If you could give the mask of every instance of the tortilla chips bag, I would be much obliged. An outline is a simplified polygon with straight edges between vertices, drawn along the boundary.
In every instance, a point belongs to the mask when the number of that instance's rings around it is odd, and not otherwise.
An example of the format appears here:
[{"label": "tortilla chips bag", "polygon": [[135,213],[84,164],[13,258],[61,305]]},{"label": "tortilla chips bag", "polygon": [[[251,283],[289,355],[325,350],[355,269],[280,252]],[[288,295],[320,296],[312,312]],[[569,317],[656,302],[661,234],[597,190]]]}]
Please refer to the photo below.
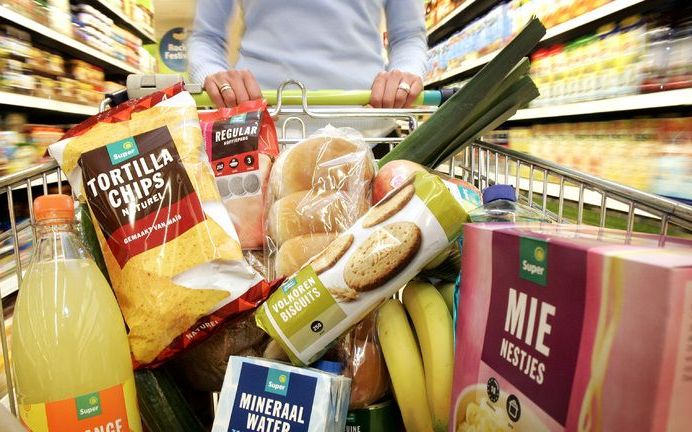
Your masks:
[{"label": "tortilla chips bag", "polygon": [[235,229],[222,203],[207,159],[194,100],[180,83],[168,89],[137,100],[132,100],[91,118],[69,131],[61,141],[51,146],[49,150],[67,176],[77,198],[89,206],[111,281],[129,330],[129,341],[136,365],[154,365],[168,358],[178,351],[202,339],[229,317],[254,308],[269,295],[270,287],[244,260]]}]

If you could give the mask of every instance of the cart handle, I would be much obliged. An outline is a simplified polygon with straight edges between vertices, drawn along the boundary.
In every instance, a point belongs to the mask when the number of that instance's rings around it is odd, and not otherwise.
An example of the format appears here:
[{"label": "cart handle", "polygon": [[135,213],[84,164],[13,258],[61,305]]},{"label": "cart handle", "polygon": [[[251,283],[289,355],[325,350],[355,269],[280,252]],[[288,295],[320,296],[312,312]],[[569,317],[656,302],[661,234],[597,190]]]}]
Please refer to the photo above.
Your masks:
[{"label": "cart handle", "polygon": [[[277,94],[281,93],[281,105],[336,106],[364,106],[368,104],[371,94],[371,90],[314,90],[306,91],[306,100],[304,105],[303,97],[304,85],[294,80],[287,80],[276,90],[263,90],[262,95],[269,105],[276,107],[279,103]],[[182,75],[172,74],[151,74],[149,75],[129,75],[127,79],[126,90],[107,95],[108,101],[107,105],[113,106],[123,102],[128,99],[139,98],[168,87],[183,80]],[[455,93],[458,89],[442,89],[438,90],[426,90],[420,93],[413,103],[414,106],[440,106]],[[186,88],[194,97],[198,107],[214,107],[213,103],[200,84],[194,83],[186,83]],[[284,89],[289,84],[297,85],[300,89]]]},{"label": "cart handle", "polygon": [[[307,103],[311,106],[365,106],[370,102],[371,90],[307,90]],[[439,106],[449,98],[454,93],[454,89],[444,89],[442,90],[425,90],[419,94],[412,104],[415,106]],[[298,89],[282,90],[282,105],[302,105],[302,91]],[[198,107],[212,107],[214,104],[206,92],[202,91],[201,93],[193,94]],[[277,103],[277,90],[262,90],[262,95],[269,105],[274,107]]]}]

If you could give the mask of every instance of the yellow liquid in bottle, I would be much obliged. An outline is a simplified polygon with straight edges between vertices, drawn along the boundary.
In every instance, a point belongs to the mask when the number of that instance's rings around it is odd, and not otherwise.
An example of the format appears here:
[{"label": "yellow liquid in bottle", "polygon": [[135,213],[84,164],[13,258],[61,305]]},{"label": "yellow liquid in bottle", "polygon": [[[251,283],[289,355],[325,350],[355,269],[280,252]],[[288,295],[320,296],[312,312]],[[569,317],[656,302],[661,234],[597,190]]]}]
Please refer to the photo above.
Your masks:
[{"label": "yellow liquid in bottle", "polygon": [[89,259],[58,259],[33,263],[25,275],[15,307],[13,329],[13,362],[15,370],[20,416],[31,431],[85,432],[89,431],[140,432],[141,426],[134,387],[134,381],[129,348],[123,319],[113,293],[95,263]]}]

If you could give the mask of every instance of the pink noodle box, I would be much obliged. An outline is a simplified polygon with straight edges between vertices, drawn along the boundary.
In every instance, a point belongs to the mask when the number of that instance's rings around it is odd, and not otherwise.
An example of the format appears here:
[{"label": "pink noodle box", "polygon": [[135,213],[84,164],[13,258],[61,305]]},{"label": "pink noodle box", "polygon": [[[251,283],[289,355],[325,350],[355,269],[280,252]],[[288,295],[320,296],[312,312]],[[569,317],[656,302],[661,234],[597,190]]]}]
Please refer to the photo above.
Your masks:
[{"label": "pink noodle box", "polygon": [[658,247],[659,237],[647,235],[625,236],[625,232],[572,225],[542,224],[471,224],[465,226],[459,311],[456,332],[456,348],[450,432],[470,430],[504,430],[516,432],[568,431],[692,431],[692,241],[668,239],[663,248]]}]

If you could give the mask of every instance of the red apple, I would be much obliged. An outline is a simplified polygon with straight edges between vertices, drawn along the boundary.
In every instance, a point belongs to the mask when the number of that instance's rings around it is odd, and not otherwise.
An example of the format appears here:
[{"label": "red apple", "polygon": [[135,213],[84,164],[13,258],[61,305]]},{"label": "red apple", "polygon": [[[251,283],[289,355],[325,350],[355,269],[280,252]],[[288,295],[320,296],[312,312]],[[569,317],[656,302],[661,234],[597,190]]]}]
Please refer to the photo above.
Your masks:
[{"label": "red apple", "polygon": [[[380,169],[373,182],[372,201],[373,205],[380,201],[385,195],[395,188],[399,186],[414,173],[420,171],[429,171],[420,164],[406,160],[395,160],[388,163]],[[458,185],[475,192],[480,195],[480,191],[476,187],[465,181],[457,178],[450,177],[441,173],[435,173],[445,181]]]},{"label": "red apple", "polygon": [[414,162],[406,160],[394,160],[384,165],[379,171],[374,180],[373,185],[372,202],[374,204],[378,202],[388,193],[395,188],[399,186],[414,173],[420,171],[427,171],[423,166]]}]

